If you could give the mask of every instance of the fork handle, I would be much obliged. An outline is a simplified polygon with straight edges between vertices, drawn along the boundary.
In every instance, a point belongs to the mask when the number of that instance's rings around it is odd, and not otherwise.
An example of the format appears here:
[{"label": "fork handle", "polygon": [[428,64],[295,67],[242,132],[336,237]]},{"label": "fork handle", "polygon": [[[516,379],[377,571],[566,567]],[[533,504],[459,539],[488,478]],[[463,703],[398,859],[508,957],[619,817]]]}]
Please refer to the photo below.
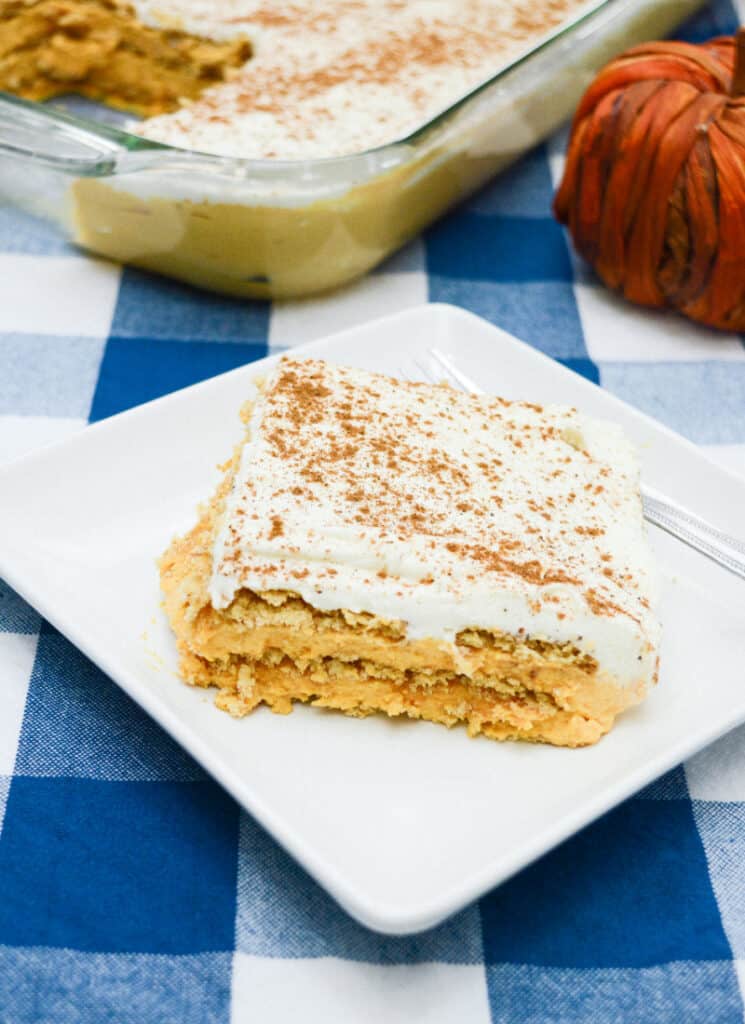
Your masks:
[{"label": "fork handle", "polygon": [[717,528],[691,511],[673,503],[658,493],[643,485],[641,489],[646,514],[647,509],[653,509],[689,527],[694,531],[704,535],[707,539],[718,542],[740,554],[745,556],[745,541],[729,534]]},{"label": "fork handle", "polygon": [[642,501],[645,519],[710,559],[740,578],[745,579],[745,544],[737,538],[732,537],[691,513],[661,500],[647,493],[643,493]]}]

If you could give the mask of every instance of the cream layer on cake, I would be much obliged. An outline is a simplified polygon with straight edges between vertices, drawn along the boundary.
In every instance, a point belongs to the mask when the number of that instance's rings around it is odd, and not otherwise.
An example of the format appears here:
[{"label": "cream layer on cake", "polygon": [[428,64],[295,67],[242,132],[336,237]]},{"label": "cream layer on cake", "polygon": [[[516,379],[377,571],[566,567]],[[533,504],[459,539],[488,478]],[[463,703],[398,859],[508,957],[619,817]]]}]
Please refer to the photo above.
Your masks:
[{"label": "cream layer on cake", "polygon": [[592,419],[571,408],[472,396],[446,388],[402,382],[314,360],[282,359],[257,396],[244,445],[215,532],[209,593],[213,609],[226,609],[243,589],[256,593],[289,591],[322,613],[341,609],[403,623],[407,641],[433,637],[458,657],[457,635],[468,628],[571,646],[595,659],[598,672],[624,687],[644,687],[655,678],[659,640],[655,576],[643,523],[635,453],[618,426]]},{"label": "cream layer on cake", "polygon": [[408,135],[580,13],[598,5],[597,0],[280,0],[131,0],[138,17],[148,25],[177,28],[197,36],[223,40],[239,35],[251,42],[252,56],[242,69],[232,72],[228,81],[212,87],[181,110],[149,119],[135,131],[160,142],[222,155],[283,159],[322,158],[364,151]]}]

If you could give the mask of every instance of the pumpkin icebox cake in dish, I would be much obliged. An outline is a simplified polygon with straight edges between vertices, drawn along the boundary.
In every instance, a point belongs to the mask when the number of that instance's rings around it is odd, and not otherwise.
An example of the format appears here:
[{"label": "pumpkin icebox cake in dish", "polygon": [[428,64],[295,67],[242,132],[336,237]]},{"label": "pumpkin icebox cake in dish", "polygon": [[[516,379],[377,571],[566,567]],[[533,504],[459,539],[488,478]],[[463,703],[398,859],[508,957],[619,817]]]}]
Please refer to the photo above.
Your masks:
[{"label": "pumpkin icebox cake in dish", "polygon": [[[76,244],[106,257],[232,295],[262,298],[297,297],[333,288],[364,274],[556,127],[570,113],[591,71],[629,43],[662,34],[704,0],[102,0],[0,0],[0,89],[34,101],[75,93],[142,116],[126,132],[0,96],[0,121],[23,146],[0,149],[0,190],[34,213],[51,217]],[[41,169],[49,182],[38,196]]]},{"label": "pumpkin icebox cake in dish", "polygon": [[330,0],[0,0],[3,39],[0,43],[0,88],[37,100],[72,90],[146,116],[146,122],[132,129],[160,142],[224,156],[288,160],[345,155],[389,143],[415,130],[565,22],[598,4],[593,0]]},{"label": "pumpkin icebox cake in dish", "polygon": [[575,409],[467,395],[444,386],[411,383],[315,360],[283,358],[243,412],[247,430],[212,501],[190,533],[174,541],[160,561],[165,606],[178,642],[182,677],[190,684],[218,688],[217,706],[239,717],[262,704],[286,714],[297,700],[359,716],[376,712],[467,726],[469,733],[577,746],[595,742],[610,729],[617,714],[640,700],[657,677],[659,636],[654,573],[643,523],[635,455],[619,426],[587,418]]}]

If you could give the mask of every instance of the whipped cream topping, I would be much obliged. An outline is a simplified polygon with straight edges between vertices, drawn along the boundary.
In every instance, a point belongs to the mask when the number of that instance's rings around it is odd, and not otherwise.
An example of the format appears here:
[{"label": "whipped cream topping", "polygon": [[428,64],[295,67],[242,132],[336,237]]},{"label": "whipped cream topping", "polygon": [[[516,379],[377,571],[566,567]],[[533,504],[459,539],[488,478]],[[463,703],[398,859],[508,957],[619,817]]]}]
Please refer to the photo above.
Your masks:
[{"label": "whipped cream topping", "polygon": [[507,401],[494,396],[470,396],[446,387],[405,382],[320,361],[283,358],[258,395],[239,462],[215,538],[210,596],[214,608],[226,608],[240,589],[293,591],[318,610],[347,609],[405,622],[408,637],[431,637],[452,645],[459,630],[479,628],[576,644],[624,685],[648,679],[654,674],[659,636],[655,576],[644,529],[634,451],[618,426],[586,417],[573,408]]},{"label": "whipped cream topping", "polygon": [[598,0],[133,0],[139,18],[152,26],[173,27],[220,40],[240,35],[251,42],[254,56],[226,82],[215,86],[178,111],[153,118],[132,129],[156,141],[220,155],[286,159],[323,158],[360,152],[407,136],[582,11],[597,6]]}]

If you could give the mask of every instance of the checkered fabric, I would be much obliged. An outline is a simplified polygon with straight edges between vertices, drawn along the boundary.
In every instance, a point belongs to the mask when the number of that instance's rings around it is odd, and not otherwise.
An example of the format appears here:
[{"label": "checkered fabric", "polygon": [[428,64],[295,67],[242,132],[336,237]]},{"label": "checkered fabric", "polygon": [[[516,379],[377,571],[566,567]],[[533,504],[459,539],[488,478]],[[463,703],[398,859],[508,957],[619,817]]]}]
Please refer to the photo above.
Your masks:
[{"label": "checkered fabric", "polygon": [[[381,938],[351,921],[215,783],[91,663],[0,581],[0,1024],[289,1024],[298,1021],[332,1024],[486,1024],[652,1024],[742,1021],[745,978],[745,729],[734,732],[437,929],[410,939]],[[745,474],[745,345],[739,336],[716,335],[666,315],[635,310],[612,297],[575,261],[548,209],[566,141],[563,136],[540,148],[366,279],[330,297],[272,304],[233,301],[86,257],[63,243],[51,230],[9,208],[0,207],[0,454],[7,459],[113,413],[292,345],[429,299],[459,304],[500,325],[706,447],[708,455]],[[736,18],[730,3],[719,0],[685,28],[687,39],[698,40],[733,30]]]}]

